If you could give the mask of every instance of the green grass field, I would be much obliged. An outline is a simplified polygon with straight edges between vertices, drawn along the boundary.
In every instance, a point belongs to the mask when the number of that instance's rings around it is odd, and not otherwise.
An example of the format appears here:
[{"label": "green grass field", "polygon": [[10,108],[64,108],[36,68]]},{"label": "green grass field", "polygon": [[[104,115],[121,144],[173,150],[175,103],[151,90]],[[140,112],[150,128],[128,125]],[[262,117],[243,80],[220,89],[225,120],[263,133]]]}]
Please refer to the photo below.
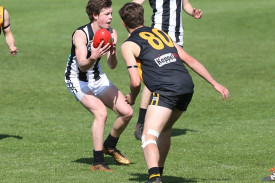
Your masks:
[{"label": "green grass field", "polygon": [[[271,0],[190,0],[194,7],[199,8],[203,11],[203,17],[200,21],[183,14],[185,32],[184,39],[184,49],[204,64],[217,81],[226,86],[230,92],[230,100],[226,102],[201,78],[191,71],[195,85],[195,94],[187,112],[177,121],[172,134],[172,144],[165,168],[163,183],[202,182],[261,182],[261,178],[271,174],[266,170],[275,167],[275,148],[274,143],[275,135],[275,30],[275,1]],[[79,26],[89,22],[85,11],[87,0],[1,0],[0,3],[10,11],[12,29],[19,52],[16,57],[11,57],[2,33],[0,40],[0,179],[2,183],[57,182],[127,183],[146,182],[147,171],[140,142],[134,138],[133,133],[138,115],[139,99],[134,107],[135,115],[118,143],[118,148],[132,160],[131,166],[121,166],[107,155],[106,160],[115,173],[91,172],[92,158],[92,140],[89,129],[94,118],[68,92],[64,82],[64,71],[71,44],[71,34]],[[103,69],[114,84],[125,94],[129,92],[128,72],[120,55],[120,46],[128,34],[123,27],[117,11],[127,0],[113,0],[113,26],[119,33],[118,51],[120,62],[116,70],[110,70],[103,58],[102,63]],[[108,134],[116,115],[109,110],[105,136]],[[146,25],[150,25],[151,10],[147,2],[144,6],[146,13]]]}]

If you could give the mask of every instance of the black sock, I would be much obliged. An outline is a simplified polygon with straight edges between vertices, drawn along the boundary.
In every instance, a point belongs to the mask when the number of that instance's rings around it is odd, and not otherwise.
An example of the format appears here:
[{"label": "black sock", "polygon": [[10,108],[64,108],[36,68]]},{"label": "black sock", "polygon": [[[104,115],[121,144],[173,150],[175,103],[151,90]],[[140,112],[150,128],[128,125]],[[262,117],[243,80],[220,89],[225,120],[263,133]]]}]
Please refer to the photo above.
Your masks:
[{"label": "black sock", "polygon": [[104,155],[102,149],[101,151],[97,151],[93,150],[94,161],[94,165],[96,165],[100,163],[104,162]]},{"label": "black sock", "polygon": [[162,176],[163,175],[163,171],[164,167],[159,167],[160,175]]},{"label": "black sock", "polygon": [[140,108],[139,111],[139,115],[138,122],[136,123],[143,124],[144,124],[146,112],[147,112],[147,109]]},{"label": "black sock", "polygon": [[149,178],[147,179],[154,181],[155,181],[157,177],[160,177],[160,171],[159,167],[153,167],[148,170],[149,176]]},{"label": "black sock", "polygon": [[119,139],[120,138],[117,138],[110,135],[112,134],[109,134],[107,138],[104,142],[104,147],[109,148],[115,148]]}]

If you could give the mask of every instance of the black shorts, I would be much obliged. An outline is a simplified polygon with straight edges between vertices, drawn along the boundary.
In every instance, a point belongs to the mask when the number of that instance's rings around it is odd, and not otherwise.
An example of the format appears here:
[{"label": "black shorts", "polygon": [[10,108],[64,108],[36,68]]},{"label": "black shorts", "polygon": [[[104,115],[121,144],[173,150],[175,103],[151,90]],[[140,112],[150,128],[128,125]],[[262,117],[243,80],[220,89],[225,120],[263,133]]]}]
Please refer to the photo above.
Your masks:
[{"label": "black shorts", "polygon": [[171,96],[161,95],[157,93],[152,92],[150,99],[150,101],[149,105],[153,105],[160,106],[168,108],[172,110],[177,109],[182,111],[186,111],[188,106],[191,101],[193,94],[194,93],[190,93],[176,96]]}]

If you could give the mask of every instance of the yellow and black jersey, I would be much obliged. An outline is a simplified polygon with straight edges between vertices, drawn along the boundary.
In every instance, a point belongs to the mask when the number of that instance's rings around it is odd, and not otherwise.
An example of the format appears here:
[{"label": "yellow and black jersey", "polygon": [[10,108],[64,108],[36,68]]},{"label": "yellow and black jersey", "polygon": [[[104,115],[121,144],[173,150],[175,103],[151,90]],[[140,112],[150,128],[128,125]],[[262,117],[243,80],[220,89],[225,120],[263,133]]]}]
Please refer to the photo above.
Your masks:
[{"label": "yellow and black jersey", "polygon": [[136,43],[141,48],[140,54],[137,58],[138,66],[140,70],[140,76],[144,83],[151,92],[155,92],[163,95],[172,96],[180,95],[188,93],[193,93],[194,85],[192,79],[179,56],[176,48],[173,42],[169,36],[164,32],[155,28],[152,28],[144,26],[135,30],[126,41],[130,41]]}]

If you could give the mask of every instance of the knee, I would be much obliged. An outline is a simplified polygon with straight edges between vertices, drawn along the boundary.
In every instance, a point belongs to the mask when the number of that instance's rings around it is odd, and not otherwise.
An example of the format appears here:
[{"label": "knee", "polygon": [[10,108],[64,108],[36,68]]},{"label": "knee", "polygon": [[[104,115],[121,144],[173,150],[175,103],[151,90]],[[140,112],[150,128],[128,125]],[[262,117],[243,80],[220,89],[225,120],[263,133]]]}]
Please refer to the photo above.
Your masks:
[{"label": "knee", "polygon": [[107,110],[106,109],[104,110],[97,110],[97,111],[93,113],[94,117],[94,121],[100,122],[104,122],[105,123],[107,119]]},{"label": "knee", "polygon": [[133,111],[132,107],[129,106],[127,110],[127,111],[124,112],[121,116],[124,120],[124,121],[128,123],[131,119],[133,115]]},{"label": "knee", "polygon": [[140,146],[144,149],[145,149],[147,145],[152,144],[158,145],[157,144],[157,140],[160,134],[156,130],[148,129],[149,130],[145,129],[144,130],[142,136],[142,146]]},{"label": "knee", "polygon": [[129,121],[131,119],[133,115],[133,111],[132,107],[129,107],[128,114],[127,113],[127,118],[129,118]]}]

